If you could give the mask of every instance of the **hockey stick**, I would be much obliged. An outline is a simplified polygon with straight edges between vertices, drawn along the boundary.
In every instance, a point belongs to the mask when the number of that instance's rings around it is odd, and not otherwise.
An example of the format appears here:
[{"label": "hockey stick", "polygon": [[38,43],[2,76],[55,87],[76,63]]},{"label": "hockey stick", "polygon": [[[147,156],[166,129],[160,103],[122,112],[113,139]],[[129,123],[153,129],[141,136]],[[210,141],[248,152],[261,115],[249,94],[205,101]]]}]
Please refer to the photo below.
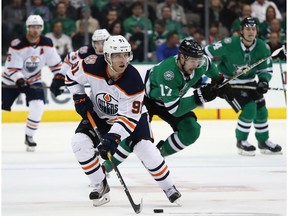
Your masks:
[{"label": "hockey stick", "polygon": [[[49,89],[52,87],[48,86],[38,86],[30,85],[30,88],[35,89]],[[16,85],[2,85],[3,88],[18,88],[18,86]],[[66,86],[62,86],[61,85],[60,90],[64,90],[63,91],[67,89]],[[90,88],[90,86],[88,86],[84,85],[84,88]]]},{"label": "hockey stick", "polygon": [[[35,89],[48,89],[51,87],[49,86],[36,86],[30,85],[30,88]],[[2,85],[3,88],[18,88],[18,86],[16,85]],[[65,86],[64,86],[60,88],[62,89],[60,90],[65,90]]]},{"label": "hockey stick", "polygon": [[[107,153],[108,158],[111,163],[114,170],[120,182],[123,187],[126,194],[130,203],[136,214],[140,213],[142,209],[143,203],[143,199],[141,199],[141,203],[139,204],[135,204],[129,191],[119,170],[112,160],[112,156],[110,152]],[[100,133],[97,128],[97,126],[90,112],[87,112],[87,116],[89,121],[93,128],[100,141],[100,143],[103,143],[103,139]]]},{"label": "hockey stick", "polygon": [[[282,66],[281,59],[279,59],[279,63],[281,75],[282,84],[283,88],[287,89],[286,88],[286,84],[285,83],[287,80],[284,72]],[[286,91],[284,91],[285,103],[286,105],[287,103],[287,96]]]},{"label": "hockey stick", "polygon": [[263,58],[251,65],[246,68],[242,71],[238,73],[237,73],[225,81],[220,85],[217,87],[220,88],[222,87],[231,81],[248,72],[252,69],[268,59],[272,57],[278,56],[277,55],[281,52],[279,51],[283,50],[283,47],[280,48],[276,50],[270,55]]},{"label": "hockey stick", "polygon": [[[248,89],[255,90],[258,88],[254,86],[237,85],[231,85],[232,88],[244,89]],[[272,90],[278,91],[282,91],[286,92],[286,89],[284,88],[280,88],[270,87],[267,89]]]}]

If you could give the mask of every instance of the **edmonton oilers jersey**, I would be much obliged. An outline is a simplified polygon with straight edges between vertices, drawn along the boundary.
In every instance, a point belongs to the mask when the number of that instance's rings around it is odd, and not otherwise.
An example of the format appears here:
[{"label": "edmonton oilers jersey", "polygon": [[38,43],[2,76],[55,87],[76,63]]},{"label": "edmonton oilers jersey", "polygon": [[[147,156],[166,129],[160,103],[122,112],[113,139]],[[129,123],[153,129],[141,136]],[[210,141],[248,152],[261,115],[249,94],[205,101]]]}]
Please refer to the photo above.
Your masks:
[{"label": "edmonton oilers jersey", "polygon": [[105,61],[103,56],[91,55],[80,61],[77,65],[74,65],[73,69],[66,74],[66,85],[71,93],[72,94],[85,94],[84,84],[89,84],[91,88],[90,98],[94,105],[94,109],[100,118],[105,119],[107,123],[113,125],[108,133],[116,133],[120,135],[123,140],[133,132],[142,113],[147,111],[144,107],[142,108],[144,93],[144,84],[138,71],[133,66],[129,64],[121,77],[117,81],[112,80],[108,72],[108,67],[110,67]]},{"label": "edmonton oilers jersey", "polygon": [[61,66],[62,64],[61,59],[52,43],[51,39],[50,39],[41,35],[38,40],[35,44],[30,44],[26,37],[24,37],[13,40],[9,49],[4,71],[2,74],[2,83],[9,85],[13,84],[20,78],[24,78],[30,83],[36,83],[41,81],[41,69],[47,64],[52,72],[53,74],[60,73]]}]

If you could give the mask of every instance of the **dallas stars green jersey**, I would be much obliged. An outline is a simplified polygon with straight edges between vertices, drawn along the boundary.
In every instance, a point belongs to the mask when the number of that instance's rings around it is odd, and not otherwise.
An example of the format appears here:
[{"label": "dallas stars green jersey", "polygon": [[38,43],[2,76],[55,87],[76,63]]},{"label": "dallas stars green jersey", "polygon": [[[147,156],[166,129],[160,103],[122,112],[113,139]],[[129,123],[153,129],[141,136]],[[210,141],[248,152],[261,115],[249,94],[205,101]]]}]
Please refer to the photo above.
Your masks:
[{"label": "dallas stars green jersey", "polygon": [[188,77],[185,77],[183,73],[179,69],[176,62],[176,56],[173,56],[166,59],[161,62],[153,67],[150,71],[149,79],[146,83],[146,93],[148,97],[157,101],[162,105],[166,107],[171,114],[175,116],[180,116],[188,112],[197,107],[195,101],[194,96],[191,96],[183,98],[183,97],[191,87],[197,83],[203,74],[215,80],[219,80],[219,73],[215,65],[211,61],[210,57],[206,57],[206,64],[199,68],[196,68],[192,74]]},{"label": "dallas stars green jersey", "polygon": [[[249,66],[258,61],[270,55],[271,54],[269,46],[265,42],[260,39],[256,38],[254,44],[247,49],[241,41],[241,37],[237,36],[236,37],[226,38],[221,41],[212,44],[205,47],[205,52],[211,57],[221,57],[221,61],[218,67],[219,71],[224,74],[227,79],[235,74],[240,72]],[[257,66],[246,73],[240,76],[236,79],[229,83],[246,83],[254,81],[256,74],[260,78],[265,78],[268,82],[272,76],[272,59],[270,58],[265,61]]]}]

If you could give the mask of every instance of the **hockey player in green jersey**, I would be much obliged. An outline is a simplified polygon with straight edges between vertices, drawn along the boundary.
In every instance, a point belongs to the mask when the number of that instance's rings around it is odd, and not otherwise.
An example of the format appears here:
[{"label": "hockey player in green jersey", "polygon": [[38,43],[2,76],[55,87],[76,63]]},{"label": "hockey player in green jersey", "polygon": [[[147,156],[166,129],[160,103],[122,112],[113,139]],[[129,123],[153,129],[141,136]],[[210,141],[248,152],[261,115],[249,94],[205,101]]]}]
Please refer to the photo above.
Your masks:
[{"label": "hockey player in green jersey", "polygon": [[[232,101],[233,95],[230,94],[230,84],[226,85],[218,90],[217,86],[223,82],[224,78],[218,71],[216,67],[208,56],[204,55],[202,47],[196,41],[184,39],[180,45],[178,55],[170,57],[155,65],[152,69],[148,70],[145,79],[145,93],[144,102],[149,114],[151,122],[153,115],[157,115],[171,126],[174,132],[165,140],[161,140],[157,145],[163,157],[168,156],[182,150],[186,147],[194,143],[198,138],[200,134],[200,125],[195,114],[192,110],[199,106],[201,106],[206,102],[214,100],[218,96],[225,97]],[[121,142],[112,158],[113,162],[117,165],[127,158],[131,150]],[[204,74],[212,79],[212,83],[199,87]],[[192,96],[183,97],[191,87],[197,88]],[[111,172],[111,165],[109,161],[105,161],[103,164],[107,172]],[[126,144],[133,148],[133,144],[126,139]]]},{"label": "hockey player in green jersey", "polygon": [[[247,141],[252,123],[253,123],[255,130],[255,135],[258,142],[258,147],[262,153],[281,153],[281,146],[273,143],[269,140],[268,117],[268,112],[265,103],[265,99],[263,94],[267,93],[272,75],[272,60],[270,57],[269,59],[260,64],[246,73],[229,82],[231,85],[235,84],[239,85],[252,86],[256,87],[256,90],[239,89],[233,88],[234,97],[237,100],[241,107],[241,114],[239,115],[236,130],[237,147],[239,150],[239,154],[244,155],[254,156],[256,148]],[[231,77],[235,74],[240,72],[257,61],[271,55],[269,47],[265,42],[257,38],[257,23],[255,19],[256,18],[248,17],[241,22],[241,35],[236,37],[226,38],[220,41],[205,47],[205,53],[212,57],[220,57],[221,60],[218,66],[219,71],[227,78]]]}]

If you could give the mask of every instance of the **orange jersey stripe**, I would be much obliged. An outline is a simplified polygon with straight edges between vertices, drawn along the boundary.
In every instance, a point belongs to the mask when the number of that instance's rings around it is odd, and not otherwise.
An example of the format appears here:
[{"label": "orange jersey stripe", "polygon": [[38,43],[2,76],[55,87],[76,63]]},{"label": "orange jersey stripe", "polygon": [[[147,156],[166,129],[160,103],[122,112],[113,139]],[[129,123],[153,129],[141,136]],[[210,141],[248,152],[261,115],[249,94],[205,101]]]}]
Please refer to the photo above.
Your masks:
[{"label": "orange jersey stripe", "polygon": [[135,124],[127,120],[126,118],[122,117],[118,117],[117,120],[119,120],[123,122],[128,125],[128,126],[134,130],[136,126]]},{"label": "orange jersey stripe", "polygon": [[93,167],[97,165],[99,162],[99,158],[97,158],[97,160],[93,163],[87,166],[82,166],[83,171],[84,170],[88,170]]},{"label": "orange jersey stripe", "polygon": [[168,168],[167,164],[164,169],[162,171],[155,174],[150,174],[154,177],[161,176]]}]

